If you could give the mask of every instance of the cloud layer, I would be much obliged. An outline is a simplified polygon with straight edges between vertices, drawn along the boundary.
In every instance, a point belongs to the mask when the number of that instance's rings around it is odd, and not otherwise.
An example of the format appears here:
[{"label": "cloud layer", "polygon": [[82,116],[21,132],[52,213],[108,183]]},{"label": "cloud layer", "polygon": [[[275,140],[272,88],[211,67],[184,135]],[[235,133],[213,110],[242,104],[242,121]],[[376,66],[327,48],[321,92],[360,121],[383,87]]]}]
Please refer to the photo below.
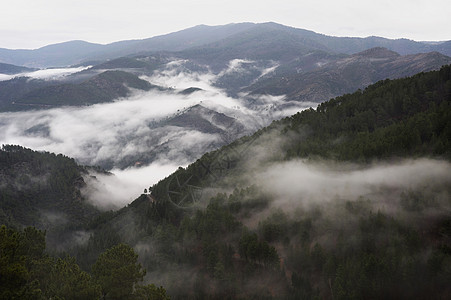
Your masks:
[{"label": "cloud layer", "polygon": [[162,164],[157,162],[141,168],[131,168],[123,170],[117,169],[110,170],[114,175],[103,174],[92,172],[84,178],[87,185],[81,192],[93,204],[102,210],[118,209],[130,203],[147,188],[151,185],[175,171],[180,166],[169,162]]},{"label": "cloud layer", "polygon": [[[381,163],[370,166],[362,166],[339,163],[309,163],[299,160],[274,164],[255,176],[257,183],[264,187],[271,187],[265,191],[275,197],[277,206],[288,203],[294,205],[318,204],[335,199],[354,200],[361,196],[372,198],[376,195],[380,196],[380,191],[390,191],[391,196],[399,196],[399,192],[405,190],[418,190],[451,183],[451,164],[445,161],[426,159],[418,159],[416,160],[406,160],[391,164]],[[391,198],[379,199],[383,202],[390,202]]]},{"label": "cloud layer", "polygon": [[[100,200],[100,194],[108,195],[106,190],[111,188],[118,197],[110,195],[102,198],[114,199],[111,203],[126,203],[139,194],[142,190],[167,175],[179,166],[185,166],[203,154],[231,141],[241,135],[248,134],[268,124],[273,120],[303,109],[310,104],[297,103],[293,106],[287,108],[282,97],[263,96],[251,98],[233,98],[228,96],[220,89],[212,86],[217,76],[210,73],[188,73],[183,68],[183,62],[171,62],[165,70],[148,77],[142,77],[153,83],[173,88],[171,92],[149,92],[135,91],[131,97],[120,99],[112,103],[99,104],[85,107],[66,107],[44,110],[8,113],[0,113],[0,144],[18,144],[32,149],[64,154],[75,158],[79,163],[87,165],[99,165],[118,174],[116,179],[100,176],[96,182],[104,182],[96,189],[103,192],[95,194]],[[170,125],[165,122],[185,112],[191,107],[198,104],[233,118],[244,125],[242,132],[230,137],[202,131],[193,128]],[[35,75],[44,78],[66,74],[61,70]],[[197,87],[203,89],[188,95],[181,94],[177,92],[190,87]],[[135,179],[136,172],[141,172],[139,178],[149,178],[142,182]],[[117,188],[128,192],[120,193]],[[124,181],[122,185],[114,180]],[[132,179],[126,179],[129,173]],[[220,128],[226,132],[228,128]]]},{"label": "cloud layer", "polygon": [[90,68],[91,66],[86,67],[68,68],[59,68],[43,69],[31,72],[28,72],[11,75],[4,74],[0,74],[0,81],[4,81],[12,79],[18,77],[29,77],[34,79],[51,80],[61,80],[70,75]]}]

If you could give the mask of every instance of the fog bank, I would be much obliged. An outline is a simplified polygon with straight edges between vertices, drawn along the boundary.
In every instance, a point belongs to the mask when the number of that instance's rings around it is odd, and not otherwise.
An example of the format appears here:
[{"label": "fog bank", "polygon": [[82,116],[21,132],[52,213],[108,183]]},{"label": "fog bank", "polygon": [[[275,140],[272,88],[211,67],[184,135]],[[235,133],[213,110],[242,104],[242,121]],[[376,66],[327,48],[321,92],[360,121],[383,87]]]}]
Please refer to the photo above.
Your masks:
[{"label": "fog bank", "polygon": [[[279,207],[290,209],[296,206],[300,207],[311,204],[320,204],[339,199],[352,201],[362,196],[367,198],[384,202],[389,202],[400,195],[404,191],[408,190],[419,191],[426,190],[430,191],[439,185],[451,185],[451,164],[445,161],[429,159],[421,159],[409,160],[405,159],[396,163],[388,163],[384,162],[367,166],[361,166],[342,163],[313,163],[300,160],[273,164],[255,176],[255,183],[259,185],[275,199],[273,205]],[[442,198],[449,202],[449,195]],[[451,208],[451,203],[446,204]]]},{"label": "fog bank", "polygon": [[113,210],[118,209],[130,203],[152,185],[156,183],[161,179],[167,176],[176,170],[180,166],[167,161],[165,164],[153,163],[147,166],[139,168],[132,167],[124,170],[116,169],[111,170],[112,175],[103,174],[92,172],[84,178],[87,185],[82,191],[82,194],[93,204],[101,210]]},{"label": "fog bank", "polygon": [[[286,103],[283,96],[250,96],[242,94],[235,98],[227,95],[224,91],[213,85],[219,76],[207,71],[202,73],[190,71],[183,67],[184,61],[176,61],[168,64],[162,69],[149,76],[140,76],[152,83],[172,89],[168,91],[133,91],[130,97],[118,99],[113,102],[81,107],[62,107],[44,110],[18,112],[0,113],[0,144],[16,144],[36,150],[60,153],[76,159],[80,164],[87,165],[100,166],[116,174],[116,178],[99,175],[97,180],[88,180],[93,187],[89,192],[90,198],[99,198],[99,204],[111,201],[111,205],[116,207],[128,203],[150,185],[169,174],[180,166],[185,166],[194,161],[204,153],[231,142],[240,136],[249,134],[269,124],[272,120],[280,118],[311,106],[311,103]],[[184,119],[185,124],[171,124],[170,120],[183,115],[196,104],[211,110],[211,115],[198,115],[206,120],[195,126],[192,124],[200,120]],[[226,117],[234,119],[236,124],[240,124],[241,131],[237,132],[221,125],[216,129],[223,132],[211,131],[203,125],[208,123],[218,126],[211,119]],[[38,70],[32,74],[36,78],[47,79],[53,76],[64,76],[86,68]],[[232,61],[227,72],[238,72],[247,61]],[[190,94],[179,93],[189,87],[201,88]],[[221,117],[215,113],[226,115]],[[262,72],[268,71],[262,67]]]},{"label": "fog bank", "polygon": [[11,75],[7,74],[0,74],[0,81],[4,81],[19,77],[29,77],[34,79],[51,80],[61,80],[70,75],[91,68],[91,65],[86,67],[66,68],[57,68],[43,69],[31,72],[27,72],[16,74]]}]

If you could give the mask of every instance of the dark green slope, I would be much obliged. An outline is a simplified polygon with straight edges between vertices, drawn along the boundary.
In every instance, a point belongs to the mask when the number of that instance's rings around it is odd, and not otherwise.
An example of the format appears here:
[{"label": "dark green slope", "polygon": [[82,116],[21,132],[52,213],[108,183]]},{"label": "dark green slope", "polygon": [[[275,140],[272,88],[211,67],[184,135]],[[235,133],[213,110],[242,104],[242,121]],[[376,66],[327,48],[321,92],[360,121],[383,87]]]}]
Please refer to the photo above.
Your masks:
[{"label": "dark green slope", "polygon": [[318,106],[317,110],[311,110],[299,113],[288,119],[282,121],[286,126],[284,130],[311,131],[305,139],[286,149],[288,157],[298,156],[302,157],[315,155],[342,160],[360,160],[369,161],[375,158],[406,157],[419,156],[440,156],[449,159],[450,155],[451,122],[450,115],[451,93],[450,66],[445,66],[439,71],[427,73],[421,73],[413,77],[406,79],[382,81],[361,91],[333,99]]},{"label": "dark green slope", "polygon": [[64,238],[58,237],[59,234],[68,233],[80,227],[100,212],[83,198],[79,190],[85,186],[83,176],[87,174],[87,170],[76,164],[74,160],[62,155],[57,155],[45,152],[38,152],[18,146],[4,145],[0,151],[0,223],[18,228],[25,226],[34,226],[47,231],[53,247],[58,245],[52,244],[57,241],[61,243],[65,242]]},{"label": "dark green slope", "polygon": [[[308,158],[308,162],[333,163],[337,161],[361,163],[361,169],[373,162],[393,162],[398,159],[425,157],[443,159],[444,164],[451,160],[451,66],[445,66],[439,71],[424,73],[405,79],[381,81],[367,89],[333,99],[320,105],[317,109],[310,109],[276,122],[251,136],[242,138],[216,151],[208,153],[185,169],[181,168],[152,187],[151,195],[142,195],[128,206],[115,213],[106,214],[90,225],[94,234],[85,249],[79,249],[78,256],[88,264],[95,260],[95,255],[121,240],[137,246],[143,263],[175,299],[198,298],[242,298],[309,299],[317,297],[328,299],[410,299],[448,298],[451,293],[449,286],[451,263],[451,225],[449,177],[441,178],[436,182],[427,181],[415,187],[380,187],[371,194],[341,199],[320,199],[317,204],[279,208],[276,203],[285,203],[267,191],[273,187],[248,186],[245,174],[276,162],[289,162],[296,158]],[[299,194],[298,201],[303,202],[308,195]]]}]

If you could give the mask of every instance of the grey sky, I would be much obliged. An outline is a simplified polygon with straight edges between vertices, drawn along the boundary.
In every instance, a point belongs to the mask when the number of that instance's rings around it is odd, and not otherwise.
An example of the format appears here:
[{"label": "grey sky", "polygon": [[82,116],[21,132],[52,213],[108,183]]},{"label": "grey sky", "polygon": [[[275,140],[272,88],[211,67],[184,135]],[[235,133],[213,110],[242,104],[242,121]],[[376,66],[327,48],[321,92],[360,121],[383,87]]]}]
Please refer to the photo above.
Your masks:
[{"label": "grey sky", "polygon": [[346,0],[342,1],[330,0],[209,0],[130,0],[124,1],[98,0],[0,0],[0,48],[37,48],[54,43],[72,40],[84,40],[97,43],[107,43],[120,40],[146,38],[176,31],[200,24],[215,25],[243,22],[266,22],[271,21],[294,27],[307,29],[328,35],[345,36],[358,36],[362,37],[374,35],[392,38],[407,38],[415,40],[451,40],[451,0]]}]

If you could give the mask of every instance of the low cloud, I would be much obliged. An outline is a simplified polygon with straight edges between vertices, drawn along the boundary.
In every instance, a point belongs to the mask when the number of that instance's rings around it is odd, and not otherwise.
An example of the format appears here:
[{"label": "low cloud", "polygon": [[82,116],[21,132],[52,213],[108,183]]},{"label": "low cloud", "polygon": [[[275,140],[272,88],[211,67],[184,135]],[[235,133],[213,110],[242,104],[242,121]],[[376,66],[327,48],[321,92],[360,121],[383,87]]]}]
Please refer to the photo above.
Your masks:
[{"label": "low cloud", "polygon": [[432,191],[435,187],[445,184],[451,184],[451,164],[445,161],[426,159],[417,159],[415,160],[405,160],[395,163],[381,163],[368,166],[362,166],[343,163],[315,163],[299,160],[272,164],[264,170],[254,174],[255,182],[263,188],[267,194],[271,195],[275,200],[273,204],[276,207],[286,208],[288,212],[295,207],[302,207],[308,205],[322,204],[339,199],[352,201],[362,196],[374,200],[381,204],[390,206],[395,199],[399,199],[400,193],[410,190],[427,190]]},{"label": "low cloud", "polygon": [[194,105],[195,101],[187,100],[171,95],[147,93],[138,95],[129,99],[112,103],[94,105],[89,107],[73,108],[61,108],[48,110],[13,113],[4,113],[0,114],[2,120],[0,124],[0,141],[4,144],[18,144],[38,150],[44,150],[67,155],[75,158],[83,164],[98,165],[107,160],[111,160],[114,165],[127,155],[134,152],[135,154],[150,150],[145,139],[152,136],[154,131],[149,125],[153,122],[158,122],[172,115],[178,110]]},{"label": "low cloud", "polygon": [[[285,102],[284,97],[259,96],[230,97],[223,91],[213,85],[216,75],[209,72],[189,72],[183,67],[184,61],[169,63],[166,69],[149,77],[142,77],[154,84],[173,88],[173,91],[134,91],[130,97],[118,99],[114,102],[82,107],[64,107],[44,110],[8,113],[0,113],[0,144],[16,144],[36,150],[60,153],[75,158],[80,164],[100,166],[116,174],[115,178],[98,175],[97,181],[89,181],[95,186],[90,192],[91,198],[99,197],[99,203],[106,203],[111,200],[111,205],[116,207],[130,202],[154,181],[147,176],[138,176],[144,180],[138,181],[132,175],[140,172],[157,175],[159,180],[180,166],[185,166],[205,153],[232,141],[239,136],[249,134],[277,119],[308,107],[310,104]],[[241,131],[228,135],[204,132],[199,129],[170,125],[167,121],[199,104],[207,108],[234,118],[243,126]],[[42,70],[34,73],[43,79],[79,71],[84,68]],[[197,87],[203,89],[188,95],[181,94],[177,92],[190,87]],[[227,133],[232,133],[225,128],[219,128]],[[115,192],[108,193],[109,188]]]},{"label": "low cloud", "polygon": [[34,79],[51,80],[61,80],[70,75],[91,68],[91,65],[86,67],[68,68],[58,68],[44,69],[31,72],[27,72],[11,75],[4,74],[0,74],[0,81],[4,81],[12,79],[18,77],[29,77]]},{"label": "low cloud", "polygon": [[[273,119],[285,116],[285,110],[274,109],[283,102],[283,97],[263,96],[257,99],[232,98],[213,86],[204,76],[213,76],[209,74],[178,74],[171,74],[172,82],[183,88],[193,85],[205,89],[189,95],[181,95],[176,92],[147,92],[137,91],[130,97],[111,103],[98,104],[86,107],[67,107],[45,110],[9,113],[0,113],[0,144],[17,144],[34,149],[60,153],[76,158],[80,163],[90,165],[100,165],[109,169],[116,167],[125,168],[131,166],[138,162],[140,157],[156,150],[154,160],[167,159],[184,164],[195,159],[192,155],[184,155],[183,153],[192,153],[191,146],[220,145],[215,142],[219,137],[185,128],[164,125],[165,121],[183,112],[190,107],[198,104],[231,117],[245,125],[243,134],[249,134],[255,130],[270,123]],[[165,82],[171,84],[163,73],[148,79],[153,83]],[[214,149],[197,147],[198,155]],[[299,103],[295,110],[300,110],[306,107]],[[135,157],[137,161],[132,161],[131,156]],[[288,111],[293,113],[293,107]]]},{"label": "low cloud", "polygon": [[192,87],[197,87],[211,92],[222,93],[220,89],[213,87],[212,83],[215,79],[216,75],[213,74],[207,71],[205,66],[203,72],[194,72],[183,65],[189,61],[183,60],[177,60],[166,64],[164,68],[155,72],[150,76],[142,75],[141,79],[147,80],[160,86],[181,90]]},{"label": "low cloud", "polygon": [[124,170],[116,169],[111,170],[112,174],[104,174],[92,171],[84,179],[87,185],[83,188],[82,193],[92,204],[102,210],[118,209],[132,202],[139,195],[143,193],[144,189],[148,189],[152,185],[173,172],[180,166],[176,164],[169,162],[162,163],[158,162],[144,167],[137,168],[133,167]]},{"label": "low cloud", "polygon": [[242,59],[234,59],[229,62],[227,69],[224,70],[219,73],[218,76],[219,77],[236,73],[244,73],[248,72],[245,67],[246,63],[248,65],[255,63],[254,61]]}]

